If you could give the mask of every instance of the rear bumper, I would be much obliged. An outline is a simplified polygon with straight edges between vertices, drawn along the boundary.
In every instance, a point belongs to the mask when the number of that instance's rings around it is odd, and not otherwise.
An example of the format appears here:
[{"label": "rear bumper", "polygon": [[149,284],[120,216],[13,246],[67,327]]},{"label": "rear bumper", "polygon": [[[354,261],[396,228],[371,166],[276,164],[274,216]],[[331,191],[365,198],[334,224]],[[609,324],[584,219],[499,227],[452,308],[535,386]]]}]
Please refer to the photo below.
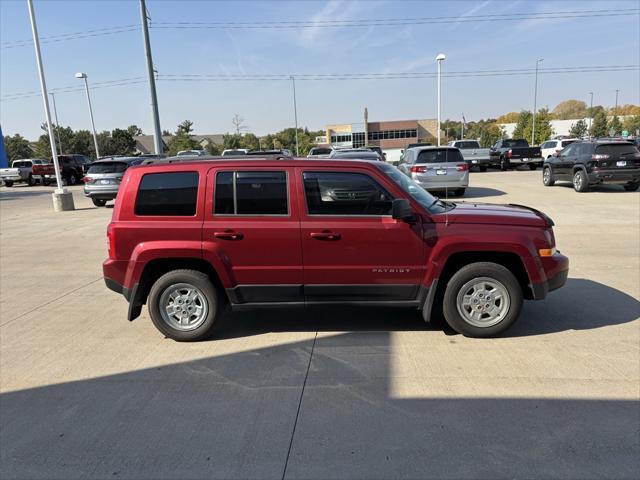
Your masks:
[{"label": "rear bumper", "polygon": [[544,299],[549,292],[560,288],[565,284],[568,277],[569,269],[569,258],[559,253],[549,257],[544,257],[539,259],[543,270],[546,275],[546,280],[542,282],[532,284],[533,296],[536,300]]},{"label": "rear bumper", "polygon": [[4,181],[7,181],[18,182],[26,180],[19,175],[4,175],[0,177],[0,179]]},{"label": "rear bumper", "polygon": [[118,191],[117,186],[115,189],[111,188],[89,188],[88,189],[86,185],[83,190],[86,197],[97,199],[106,200],[111,200],[116,198]]},{"label": "rear bumper", "polygon": [[538,164],[536,163],[542,164],[543,160],[541,157],[535,157],[531,158],[512,158],[508,159],[510,164],[516,164],[514,165],[523,164]]},{"label": "rear bumper", "polygon": [[640,181],[640,169],[631,169],[629,170],[604,170],[592,171],[589,175],[589,183],[594,184],[624,184],[632,182],[635,183]]},{"label": "rear bumper", "polygon": [[428,181],[424,177],[420,179],[415,176],[412,176],[413,180],[419,185],[426,190],[442,190],[450,188],[467,188],[469,184],[469,176],[467,172],[460,178],[445,179],[446,175],[429,177]]}]

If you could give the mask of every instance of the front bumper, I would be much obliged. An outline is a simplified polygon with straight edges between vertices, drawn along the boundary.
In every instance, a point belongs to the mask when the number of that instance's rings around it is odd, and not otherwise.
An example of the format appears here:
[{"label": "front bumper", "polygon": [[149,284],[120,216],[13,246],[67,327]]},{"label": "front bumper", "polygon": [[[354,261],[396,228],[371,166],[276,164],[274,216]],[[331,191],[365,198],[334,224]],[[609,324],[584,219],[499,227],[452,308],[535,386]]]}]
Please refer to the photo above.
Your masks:
[{"label": "front bumper", "polygon": [[589,175],[589,184],[619,184],[636,183],[640,182],[640,169],[630,169],[628,170],[601,170],[593,171]]},{"label": "front bumper", "polygon": [[568,277],[569,269],[569,259],[564,255],[557,253],[550,257],[538,257],[539,265],[545,273],[546,280],[542,282],[532,284],[533,296],[536,300],[544,299],[549,292],[560,288],[565,284]]},{"label": "front bumper", "polygon": [[0,177],[2,181],[6,181],[19,182],[24,180],[21,176],[17,175],[13,176],[4,176]]}]

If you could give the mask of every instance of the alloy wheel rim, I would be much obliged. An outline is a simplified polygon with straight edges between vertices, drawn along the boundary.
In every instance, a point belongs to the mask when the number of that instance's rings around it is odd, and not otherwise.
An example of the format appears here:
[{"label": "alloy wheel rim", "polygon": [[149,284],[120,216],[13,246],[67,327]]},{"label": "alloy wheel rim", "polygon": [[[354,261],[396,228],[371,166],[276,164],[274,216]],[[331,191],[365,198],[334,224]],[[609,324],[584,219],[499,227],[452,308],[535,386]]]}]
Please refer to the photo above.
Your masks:
[{"label": "alloy wheel rim", "polygon": [[550,175],[549,170],[550,169],[546,168],[543,173],[543,178],[546,183],[550,182],[549,181]]},{"label": "alloy wheel rim", "polygon": [[206,320],[208,312],[208,304],[205,295],[199,288],[187,283],[179,283],[170,286],[164,290],[160,298],[159,307],[163,321],[169,326],[174,329],[182,331],[189,331],[198,328]]},{"label": "alloy wheel rim", "polygon": [[478,277],[469,281],[462,286],[459,291],[456,298],[456,307],[463,320],[471,325],[482,328],[487,328],[495,325],[503,321],[510,309],[510,296],[506,287],[500,282],[495,279],[487,277]]},{"label": "alloy wheel rim", "polygon": [[582,187],[582,178],[580,174],[578,173],[577,172],[574,176],[574,183],[578,189]]}]

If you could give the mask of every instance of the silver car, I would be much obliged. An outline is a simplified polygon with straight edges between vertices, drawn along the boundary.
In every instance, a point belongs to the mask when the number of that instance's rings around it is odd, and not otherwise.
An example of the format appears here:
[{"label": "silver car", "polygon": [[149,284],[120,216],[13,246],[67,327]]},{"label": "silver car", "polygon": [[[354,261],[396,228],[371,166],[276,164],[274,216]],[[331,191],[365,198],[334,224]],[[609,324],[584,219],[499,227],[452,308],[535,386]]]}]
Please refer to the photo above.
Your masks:
[{"label": "silver car", "polygon": [[403,159],[398,168],[425,189],[430,191],[435,190],[444,190],[458,196],[463,196],[469,184],[469,167],[458,148],[444,146],[440,147],[432,146],[412,148],[405,150]]},{"label": "silver car", "polygon": [[96,206],[100,207],[105,205],[107,201],[115,199],[123,176],[126,169],[133,165],[141,163],[144,159],[137,157],[119,157],[110,159],[101,160],[91,163],[84,178],[84,194],[91,199]]}]

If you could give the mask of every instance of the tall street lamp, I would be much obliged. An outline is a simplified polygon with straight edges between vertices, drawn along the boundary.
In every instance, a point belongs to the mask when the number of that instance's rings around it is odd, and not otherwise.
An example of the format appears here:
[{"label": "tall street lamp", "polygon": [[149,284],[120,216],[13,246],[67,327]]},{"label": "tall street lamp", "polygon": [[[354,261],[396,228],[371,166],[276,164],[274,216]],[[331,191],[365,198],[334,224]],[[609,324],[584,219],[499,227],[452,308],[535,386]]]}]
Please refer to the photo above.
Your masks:
[{"label": "tall street lamp", "polygon": [[591,132],[593,117],[593,97],[594,93],[593,92],[589,92],[590,96],[590,102],[589,121],[589,139],[591,136]]},{"label": "tall street lamp", "polygon": [[291,82],[292,82],[293,96],[294,117],[295,123],[295,134],[296,152],[296,156],[299,156],[299,152],[298,131],[297,106],[296,97],[295,83],[295,79],[294,76],[290,76]]},{"label": "tall street lamp", "polygon": [[55,131],[57,138],[58,143],[58,147],[60,151],[59,153],[62,154],[62,145],[60,140],[59,129],[59,124],[56,105],[55,100],[55,95],[53,92],[49,92],[50,97],[51,95],[53,107],[56,126],[56,131]]},{"label": "tall street lamp", "polygon": [[98,146],[97,135],[96,133],[92,108],[89,91],[88,83],[87,74],[82,72],[75,73],[75,78],[84,80],[87,99],[91,122],[95,149],[96,155],[96,160],[100,158]]},{"label": "tall street lamp", "polygon": [[537,95],[538,73],[538,65],[544,60],[541,58],[536,60],[535,75],[534,98],[533,119],[532,117],[533,122],[532,127],[532,138],[531,145],[535,145],[535,121],[537,106]]},{"label": "tall street lamp", "polygon": [[441,53],[436,57],[437,65],[437,145],[440,146],[441,144],[441,64],[446,58],[445,54]]}]

